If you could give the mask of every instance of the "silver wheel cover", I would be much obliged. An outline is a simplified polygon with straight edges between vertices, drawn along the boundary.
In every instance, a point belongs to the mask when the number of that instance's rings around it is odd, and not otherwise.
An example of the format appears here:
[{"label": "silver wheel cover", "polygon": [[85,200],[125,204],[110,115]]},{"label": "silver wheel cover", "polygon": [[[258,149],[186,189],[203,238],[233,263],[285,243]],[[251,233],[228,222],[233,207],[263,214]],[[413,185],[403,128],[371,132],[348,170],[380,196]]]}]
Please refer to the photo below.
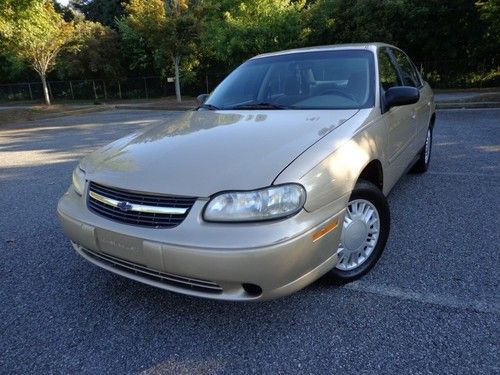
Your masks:
[{"label": "silver wheel cover", "polygon": [[370,201],[362,199],[357,199],[349,202],[343,224],[341,238],[341,242],[338,249],[338,262],[336,268],[343,271],[348,271],[353,270],[362,265],[372,253],[376,246],[379,238],[380,230],[380,217],[377,209]]}]

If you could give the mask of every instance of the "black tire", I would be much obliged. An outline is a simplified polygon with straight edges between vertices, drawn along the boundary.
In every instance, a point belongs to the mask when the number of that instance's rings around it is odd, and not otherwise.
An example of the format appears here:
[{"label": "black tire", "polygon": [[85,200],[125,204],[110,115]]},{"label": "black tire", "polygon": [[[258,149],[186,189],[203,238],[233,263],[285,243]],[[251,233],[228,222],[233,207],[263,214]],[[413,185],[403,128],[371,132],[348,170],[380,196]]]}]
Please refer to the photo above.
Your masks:
[{"label": "black tire", "polygon": [[348,202],[358,199],[363,199],[368,201],[375,206],[378,212],[380,224],[379,236],[374,249],[367,259],[356,268],[351,270],[342,270],[336,267],[329,272],[329,276],[337,283],[347,283],[355,280],[361,277],[365,274],[376,264],[384,249],[387,241],[390,229],[390,209],[386,198],[379,188],[377,188],[374,184],[360,179],[356,184]]},{"label": "black tire", "polygon": [[[432,152],[433,129],[432,126],[428,128],[428,133],[430,137],[430,138],[426,136],[426,141],[419,154],[419,158],[418,160],[412,168],[411,171],[413,173],[420,173],[418,174],[424,173],[428,170],[431,158]],[[427,146],[427,142],[431,143],[430,144],[429,153],[427,160],[426,161],[425,152]]]}]

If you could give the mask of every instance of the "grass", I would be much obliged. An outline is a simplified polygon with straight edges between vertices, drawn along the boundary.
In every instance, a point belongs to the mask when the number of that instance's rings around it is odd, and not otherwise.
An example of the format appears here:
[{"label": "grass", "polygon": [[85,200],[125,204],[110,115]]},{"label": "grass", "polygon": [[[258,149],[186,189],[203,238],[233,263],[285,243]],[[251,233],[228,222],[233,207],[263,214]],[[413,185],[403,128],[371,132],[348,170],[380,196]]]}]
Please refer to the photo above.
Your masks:
[{"label": "grass", "polygon": [[174,110],[185,110],[197,107],[196,99],[191,97],[183,97],[182,103],[177,103],[175,97],[166,97],[155,99],[142,99],[102,101],[97,104],[89,101],[61,101],[48,106],[31,102],[0,103],[0,108],[2,104],[10,108],[4,109],[0,109],[0,126],[9,123],[32,121],[65,116],[82,114],[119,108],[122,106],[128,106],[136,108],[145,109]]},{"label": "grass", "polygon": [[0,126],[9,123],[32,121],[65,116],[88,113],[106,110],[112,108],[108,105],[73,105],[55,104],[50,106],[42,105],[33,105],[27,108],[20,105],[17,109],[15,105],[8,109],[4,109],[0,110]]}]

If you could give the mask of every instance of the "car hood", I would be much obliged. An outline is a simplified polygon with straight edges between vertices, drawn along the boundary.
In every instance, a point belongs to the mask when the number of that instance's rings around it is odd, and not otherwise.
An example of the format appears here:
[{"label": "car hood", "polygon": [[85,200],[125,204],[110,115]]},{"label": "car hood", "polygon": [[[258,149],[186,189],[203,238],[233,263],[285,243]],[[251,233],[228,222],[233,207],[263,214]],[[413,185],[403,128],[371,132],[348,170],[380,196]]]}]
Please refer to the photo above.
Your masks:
[{"label": "car hood", "polygon": [[155,125],[114,142],[96,151],[83,160],[81,166],[85,171],[88,179],[99,183],[131,190],[188,196],[207,197],[222,190],[250,190],[270,185],[279,173],[299,155],[328,133],[355,115],[359,110],[290,111],[271,110],[267,111],[243,111],[233,112],[195,111],[185,113],[175,120]]}]

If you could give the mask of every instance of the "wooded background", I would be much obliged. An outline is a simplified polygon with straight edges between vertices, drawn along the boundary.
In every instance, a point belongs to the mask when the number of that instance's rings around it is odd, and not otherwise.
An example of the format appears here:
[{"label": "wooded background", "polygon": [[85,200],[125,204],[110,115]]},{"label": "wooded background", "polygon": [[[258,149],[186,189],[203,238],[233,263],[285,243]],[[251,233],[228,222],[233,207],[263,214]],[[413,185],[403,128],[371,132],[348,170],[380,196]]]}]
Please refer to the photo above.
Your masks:
[{"label": "wooded background", "polygon": [[381,41],[396,45],[407,52],[428,81],[436,88],[455,88],[500,86],[499,54],[500,48],[500,0],[418,0],[130,0],[73,0],[65,7],[52,0],[2,0],[0,7],[0,84],[42,81],[43,73],[49,81],[63,81],[66,95],[70,95],[70,81],[87,82],[97,81],[101,90],[102,82],[108,82],[109,89],[118,94],[118,86],[137,81],[144,87],[143,77],[156,77],[160,86],[170,77],[178,76],[179,89],[192,94],[210,89],[232,69],[248,58],[260,53],[291,48],[318,45],[358,42]]}]

